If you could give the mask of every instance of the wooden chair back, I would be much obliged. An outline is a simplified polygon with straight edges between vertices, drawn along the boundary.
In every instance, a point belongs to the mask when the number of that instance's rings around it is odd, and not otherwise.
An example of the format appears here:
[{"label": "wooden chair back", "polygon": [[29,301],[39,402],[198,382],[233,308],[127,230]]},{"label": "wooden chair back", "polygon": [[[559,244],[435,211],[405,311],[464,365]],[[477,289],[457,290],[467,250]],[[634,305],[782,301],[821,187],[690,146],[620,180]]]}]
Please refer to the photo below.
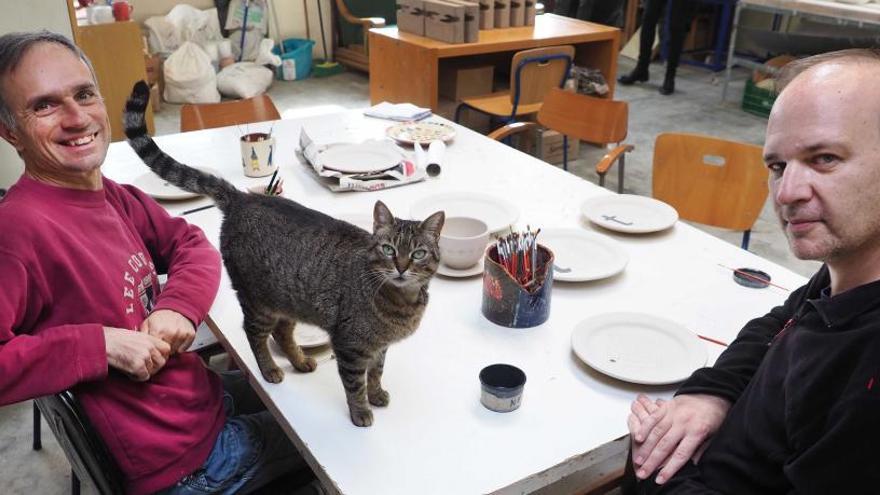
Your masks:
[{"label": "wooden chair back", "polygon": [[575,138],[597,144],[620,143],[626,138],[628,130],[628,106],[627,102],[589,96],[570,92],[557,88],[552,88],[546,95],[537,117],[538,122],[545,127]]},{"label": "wooden chair back", "polygon": [[700,223],[740,231],[749,231],[760,214],[768,195],[768,171],[764,165],[760,146],[710,137],[690,134],[664,133],[656,137],[653,161],[653,196],[675,207],[681,218]]},{"label": "wooden chair back", "polygon": [[567,56],[569,61],[573,61],[575,52],[574,47],[569,45],[537,48],[518,52],[514,54],[511,65],[510,96],[511,105],[515,102],[517,87],[519,91],[519,100],[518,105],[526,105],[541,102],[550,89],[560,87],[569,64],[566,60],[560,58],[539,62],[527,63],[520,72],[519,86],[516,81],[517,69],[524,60],[559,55]]},{"label": "wooden chair back", "polygon": [[258,122],[281,119],[280,114],[269,96],[264,93],[256,97],[234,101],[205,104],[185,104],[181,109],[181,115],[180,128],[181,132],[221,127],[232,125]]}]

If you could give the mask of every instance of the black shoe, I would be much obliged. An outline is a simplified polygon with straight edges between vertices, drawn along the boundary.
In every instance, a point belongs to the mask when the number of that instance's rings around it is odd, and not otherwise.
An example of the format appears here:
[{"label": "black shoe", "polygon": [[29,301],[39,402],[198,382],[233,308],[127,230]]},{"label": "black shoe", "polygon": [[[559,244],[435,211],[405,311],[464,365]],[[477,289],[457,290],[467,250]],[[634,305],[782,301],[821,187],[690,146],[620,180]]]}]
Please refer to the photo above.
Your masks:
[{"label": "black shoe", "polygon": [[641,68],[637,66],[630,73],[620,76],[617,80],[623,85],[631,85],[637,82],[643,82],[648,81],[649,77],[649,73],[647,68]]},{"label": "black shoe", "polygon": [[662,85],[658,90],[660,94],[665,96],[674,93],[675,87],[675,71],[667,71]]}]

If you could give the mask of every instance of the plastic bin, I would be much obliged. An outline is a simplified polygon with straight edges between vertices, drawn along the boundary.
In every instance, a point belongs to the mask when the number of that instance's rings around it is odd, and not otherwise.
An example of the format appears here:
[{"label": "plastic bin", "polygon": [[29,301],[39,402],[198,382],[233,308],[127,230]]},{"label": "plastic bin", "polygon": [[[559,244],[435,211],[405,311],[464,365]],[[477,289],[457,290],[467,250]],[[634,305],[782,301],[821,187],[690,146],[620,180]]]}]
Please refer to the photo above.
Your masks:
[{"label": "plastic bin", "polygon": [[742,104],[742,110],[765,118],[769,117],[770,111],[777,96],[776,92],[760,88],[749,78],[746,81]]},{"label": "plastic bin", "polygon": [[286,80],[296,80],[308,78],[312,69],[312,51],[315,41],[306,39],[284,39],[283,44],[285,53],[281,54],[279,47],[275,46],[273,49],[273,53],[282,57],[282,64],[276,70],[276,78]]}]

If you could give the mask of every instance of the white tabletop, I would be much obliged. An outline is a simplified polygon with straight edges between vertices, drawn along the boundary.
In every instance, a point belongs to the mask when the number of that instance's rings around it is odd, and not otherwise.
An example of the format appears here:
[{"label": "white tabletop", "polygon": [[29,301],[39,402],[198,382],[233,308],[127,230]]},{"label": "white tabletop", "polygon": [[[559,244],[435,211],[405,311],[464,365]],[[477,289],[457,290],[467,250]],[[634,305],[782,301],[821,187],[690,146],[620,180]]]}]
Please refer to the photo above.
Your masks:
[{"label": "white tabletop", "polygon": [[[631,385],[605,376],[585,366],[571,351],[570,332],[581,319],[611,311],[639,311],[660,315],[710,337],[730,342],[744,323],[783,302],[788,292],[777,288],[751,289],[734,284],[729,270],[718,265],[758,268],[772,275],[774,283],[793,290],[805,282],[804,277],[680,222],[665,233],[638,236],[615,234],[581,220],[578,206],[585,199],[610,192],[462,127],[448,149],[441,176],[417,184],[375,192],[332,193],[317,182],[310,169],[300,164],[294,152],[302,124],[318,140],[336,141],[382,137],[389,122],[347,113],[275,122],[273,132],[280,144],[277,152],[286,197],[330,214],[369,213],[379,198],[399,217],[408,217],[410,204],[426,196],[447,191],[477,191],[511,198],[522,208],[517,226],[578,228],[604,233],[622,243],[631,262],[620,276],[597,282],[553,285],[550,320],[529,330],[499,327],[480,315],[482,278],[432,280],[431,299],[419,329],[408,339],[389,348],[383,383],[392,396],[388,408],[374,408],[374,426],[360,429],[350,422],[344,393],[334,362],[326,355],[319,357],[318,370],[301,375],[276,354],[287,375],[280,385],[269,384],[262,379],[241,327],[242,315],[225,273],[210,315],[229,351],[244,365],[281,422],[325,484],[345,494],[372,494],[529,492],[556,480],[560,472],[585,467],[590,461],[586,454],[625,434],[629,404],[638,391],[668,398],[675,388]],[[242,176],[237,138],[245,130],[233,127],[160,137],[158,145],[187,164],[214,168],[240,186],[268,182]],[[496,362],[512,363],[525,371],[528,379],[521,408],[507,415],[489,411],[480,404],[479,370]],[[147,170],[125,143],[113,143],[103,172],[114,180],[126,183]],[[201,226],[216,246],[220,216],[215,208],[186,216],[188,220]],[[164,205],[174,213],[210,202],[205,198]],[[711,363],[723,348],[705,342]],[[250,125],[250,131],[270,129],[268,124]]]}]

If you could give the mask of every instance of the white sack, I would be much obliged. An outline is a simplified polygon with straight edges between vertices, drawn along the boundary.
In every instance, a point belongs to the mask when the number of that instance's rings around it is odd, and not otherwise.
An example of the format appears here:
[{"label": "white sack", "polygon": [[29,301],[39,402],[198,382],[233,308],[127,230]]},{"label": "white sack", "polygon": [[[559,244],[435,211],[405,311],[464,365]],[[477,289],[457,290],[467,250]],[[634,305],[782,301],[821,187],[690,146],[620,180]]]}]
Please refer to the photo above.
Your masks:
[{"label": "white sack", "polygon": [[193,42],[186,42],[165,61],[164,68],[165,81],[164,100],[173,103],[211,103],[220,101],[220,95],[217,89],[217,79],[210,59],[203,49]]},{"label": "white sack", "polygon": [[251,62],[240,62],[225,67],[217,76],[217,87],[222,94],[226,96],[240,98],[251,98],[266,91],[273,81],[273,71],[255,63]]}]

